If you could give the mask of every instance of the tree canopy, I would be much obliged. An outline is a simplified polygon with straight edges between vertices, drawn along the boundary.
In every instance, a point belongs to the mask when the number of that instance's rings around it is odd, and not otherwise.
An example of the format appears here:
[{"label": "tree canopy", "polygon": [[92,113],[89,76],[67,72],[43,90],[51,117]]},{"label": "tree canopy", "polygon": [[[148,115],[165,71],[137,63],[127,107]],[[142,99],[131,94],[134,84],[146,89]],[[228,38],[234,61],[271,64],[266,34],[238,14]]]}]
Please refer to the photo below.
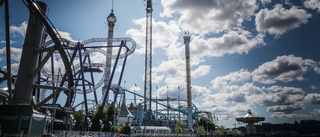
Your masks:
[{"label": "tree canopy", "polygon": [[91,128],[89,129],[92,131],[99,131],[101,130],[101,126],[99,120],[103,120],[102,121],[104,125],[102,131],[109,132],[111,128],[109,122],[113,123],[114,113],[115,108],[113,104],[110,104],[107,109],[103,107],[100,105],[98,106],[96,111],[93,116],[91,120],[92,124]]},{"label": "tree canopy", "polygon": [[182,133],[182,132],[184,128],[184,122],[180,120],[176,120],[175,133]]},{"label": "tree canopy", "polygon": [[215,125],[212,121],[205,117],[200,117],[199,126],[203,126],[205,131],[208,132],[214,132],[215,130]]}]

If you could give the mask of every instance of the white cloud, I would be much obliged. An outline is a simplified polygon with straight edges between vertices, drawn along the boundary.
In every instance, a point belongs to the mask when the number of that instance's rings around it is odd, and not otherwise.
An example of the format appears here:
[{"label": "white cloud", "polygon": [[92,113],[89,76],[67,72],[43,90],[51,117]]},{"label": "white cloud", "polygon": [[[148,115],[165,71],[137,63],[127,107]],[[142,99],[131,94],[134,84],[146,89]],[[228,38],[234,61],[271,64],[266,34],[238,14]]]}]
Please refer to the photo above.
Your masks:
[{"label": "white cloud", "polygon": [[251,49],[256,48],[259,44],[263,45],[264,43],[263,38],[264,36],[259,34],[255,37],[253,37],[249,31],[247,31],[239,29],[240,30],[234,31],[230,31],[222,36],[223,37],[215,38],[205,38],[198,36],[194,37],[192,41],[191,40],[190,52],[193,56],[206,57],[220,57],[227,54],[248,54],[248,53]]},{"label": "white cloud", "polygon": [[195,70],[191,72],[191,77],[195,79],[206,75],[209,73],[210,73],[211,68],[210,65],[202,65],[200,66]]},{"label": "white cloud", "polygon": [[137,92],[142,90],[141,89],[139,86],[132,85],[134,86],[131,86],[131,88],[129,90],[133,92]]},{"label": "white cloud", "polygon": [[310,8],[314,10],[317,10],[320,14],[320,0],[308,0],[304,2],[304,6],[308,8]]},{"label": "white cloud", "polygon": [[[192,90],[191,88],[192,95],[192,99],[195,99],[199,97],[207,97],[205,96],[210,95],[211,91],[211,90],[205,87],[200,86],[192,85]],[[182,90],[186,91],[185,85]],[[186,95],[185,93],[185,97],[187,97]]]},{"label": "white cloud", "polygon": [[282,5],[283,4],[276,4],[273,10],[263,9],[259,11],[256,15],[255,23],[256,23],[257,30],[260,32],[269,32],[267,33],[278,35],[282,34],[288,30],[299,27],[301,24],[309,22],[308,21],[308,20],[312,15],[306,12],[306,11],[295,6],[293,6],[288,10],[284,9]]},{"label": "white cloud", "polygon": [[269,62],[264,63],[252,72],[253,78],[253,80],[261,83],[268,84],[272,84],[276,82],[276,80],[283,81],[283,82],[300,81],[305,79],[301,76],[307,72],[307,66],[305,66],[305,64],[306,60],[304,60],[300,57],[295,57],[294,55],[284,56],[286,55],[278,57],[274,60]]},{"label": "white cloud", "polygon": [[271,3],[271,0],[260,0],[262,4],[266,4]]},{"label": "white cloud", "polygon": [[244,82],[250,79],[251,77],[251,73],[246,70],[242,69],[240,71],[232,72],[229,74],[225,76],[219,76],[210,82],[213,84],[212,88],[217,89],[224,90],[228,90],[229,88],[230,90],[229,85],[233,83]]},{"label": "white cloud", "polygon": [[267,109],[268,112],[284,112],[286,114],[290,114],[294,111],[301,110],[304,108],[304,105],[300,104],[293,104],[291,105],[280,105],[269,107]]},{"label": "white cloud", "polygon": [[[17,61],[19,62],[21,57],[22,51],[22,49],[20,48],[10,47],[11,57],[12,60]],[[4,48],[0,49],[0,62],[2,59],[6,59],[6,47],[2,47]]]},{"label": "white cloud", "polygon": [[306,95],[305,99],[306,101],[311,103],[312,104],[320,104],[320,94],[316,93],[310,93]]},{"label": "white cloud", "polygon": [[319,89],[319,87],[313,85],[312,84],[310,88],[313,89]]},{"label": "white cloud", "polygon": [[264,88],[269,92],[267,93],[249,96],[248,99],[251,104],[256,105],[267,107],[268,112],[282,112],[287,114],[297,110],[300,110],[305,106],[302,104],[304,100],[304,93],[305,93],[301,88],[287,87],[276,86],[272,86],[268,88]]},{"label": "white cloud", "polygon": [[19,26],[11,25],[10,28],[10,32],[14,34],[18,34],[24,37],[26,33],[28,23],[27,25],[27,21],[22,22]]},{"label": "white cloud", "polygon": [[156,75],[154,72],[152,75],[152,83],[156,84],[162,81],[163,81],[163,80],[165,77],[165,75]]},{"label": "white cloud", "polygon": [[153,69],[153,73],[160,73],[160,72],[164,73],[168,76],[177,76],[175,77],[185,76],[185,67],[176,67],[179,66],[185,66],[185,61],[181,59],[172,59],[174,60],[163,61],[158,67],[154,67]]},{"label": "white cloud", "polygon": [[[11,64],[11,72],[13,75],[17,75],[18,74],[19,64],[20,63],[15,63]],[[7,69],[7,66],[3,66],[4,69]]]},{"label": "white cloud", "polygon": [[257,114],[253,109],[251,106],[242,104],[237,104],[237,105],[230,107],[214,107],[210,109],[206,109],[206,111],[213,112],[219,120],[229,120],[233,119],[233,121],[235,117],[239,117],[243,115],[243,114],[247,112],[248,109],[252,110],[254,114]]},{"label": "white cloud", "polygon": [[[168,23],[161,21],[155,22],[157,21],[152,20],[152,38],[153,36],[152,43],[152,47],[153,49],[158,48],[164,48],[171,44],[173,44],[178,40],[179,36],[179,34],[181,31],[176,21],[169,21]],[[141,18],[133,21],[135,24],[141,26],[140,30],[136,29],[129,29],[126,33],[126,35],[129,35],[136,41],[137,45],[140,45],[140,48],[136,49],[136,53],[140,54],[144,54],[145,52],[145,47],[146,27],[146,22],[145,24],[146,19],[144,18]]]},{"label": "white cloud", "polygon": [[[6,41],[2,40],[1,42],[0,40],[0,44],[6,44]],[[14,41],[10,40],[10,44],[18,43],[16,42],[18,41]]]},{"label": "white cloud", "polygon": [[254,13],[257,8],[256,1],[254,0],[241,1],[227,0],[214,0],[216,1],[208,0],[195,1],[193,0],[162,0],[161,3],[164,9],[160,16],[172,17],[172,14],[176,14],[180,15],[179,20],[179,24],[184,30],[188,30],[192,33],[204,34],[211,33],[218,33],[227,30],[231,30],[235,27],[241,26],[241,23],[245,20],[250,20],[250,18]]}]

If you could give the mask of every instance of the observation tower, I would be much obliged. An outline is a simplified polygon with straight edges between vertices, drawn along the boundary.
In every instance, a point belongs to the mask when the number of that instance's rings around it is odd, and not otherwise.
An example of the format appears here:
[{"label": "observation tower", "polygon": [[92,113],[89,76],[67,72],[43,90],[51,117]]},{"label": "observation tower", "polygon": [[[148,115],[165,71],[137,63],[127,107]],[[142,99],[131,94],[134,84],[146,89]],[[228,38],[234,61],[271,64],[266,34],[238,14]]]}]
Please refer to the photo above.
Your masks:
[{"label": "observation tower", "polygon": [[[106,77],[105,84],[103,90],[103,94],[105,94],[105,89],[106,89],[108,84],[110,80],[111,64],[112,59],[110,57],[112,54],[112,47],[110,47],[114,44],[110,41],[108,41],[107,44],[108,47],[106,53],[107,51],[106,62]],[[111,12],[107,18],[108,26],[108,38],[111,39],[113,38],[113,33],[115,24],[117,20],[116,17],[113,12],[113,6]],[[109,95],[106,95],[107,97],[106,101],[110,100],[109,99]]]},{"label": "observation tower", "polygon": [[254,125],[254,123],[256,123],[260,121],[264,121],[266,119],[263,117],[259,117],[253,114],[252,113],[250,109],[246,112],[248,113],[244,116],[236,118],[236,121],[246,123],[248,123],[247,127],[246,125],[247,130],[247,134],[256,134],[256,129]]}]

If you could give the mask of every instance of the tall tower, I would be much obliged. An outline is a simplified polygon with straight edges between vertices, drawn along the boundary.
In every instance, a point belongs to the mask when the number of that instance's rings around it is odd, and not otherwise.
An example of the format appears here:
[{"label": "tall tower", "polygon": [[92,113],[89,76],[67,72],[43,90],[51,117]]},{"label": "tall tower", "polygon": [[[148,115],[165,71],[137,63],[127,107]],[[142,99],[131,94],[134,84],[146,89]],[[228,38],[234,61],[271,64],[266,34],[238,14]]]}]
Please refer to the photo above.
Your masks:
[{"label": "tall tower", "polygon": [[[109,47],[113,44],[112,42],[108,42],[107,45],[108,46],[107,49],[106,67],[106,76],[105,87],[106,89],[110,80],[111,64],[112,59],[111,59],[109,55],[112,55],[112,47]],[[113,33],[115,24],[117,20],[113,12],[113,7],[111,11],[111,12],[107,18],[108,24],[108,39],[113,38]],[[109,99],[109,95],[107,95],[106,101],[107,103]]]},{"label": "tall tower", "polygon": [[186,36],[182,37],[184,38],[185,49],[186,61],[186,75],[187,91],[187,97],[188,113],[188,129],[190,130],[192,127],[192,108],[191,91],[191,83],[190,66],[190,53],[189,48],[190,36]]},{"label": "tall tower", "polygon": [[[146,17],[146,39],[145,58],[145,74],[144,93],[144,111],[147,112],[148,108],[151,112],[151,103],[152,85],[152,45],[152,10],[153,12],[152,5],[152,0],[147,0]],[[147,98],[149,98],[148,102],[147,103]]]}]

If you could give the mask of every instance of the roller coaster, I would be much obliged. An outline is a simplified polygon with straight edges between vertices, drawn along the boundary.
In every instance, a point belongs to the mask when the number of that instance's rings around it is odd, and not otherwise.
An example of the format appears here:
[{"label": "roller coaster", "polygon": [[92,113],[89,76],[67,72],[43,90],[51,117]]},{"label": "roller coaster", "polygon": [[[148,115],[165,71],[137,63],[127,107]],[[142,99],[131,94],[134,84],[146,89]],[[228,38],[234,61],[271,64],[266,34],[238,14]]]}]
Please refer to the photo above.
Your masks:
[{"label": "roller coaster", "polygon": [[[37,30],[45,29],[37,33],[41,42],[38,48],[32,49],[23,49],[23,54],[21,60],[18,76],[11,75],[12,79],[12,83],[16,85],[13,91],[0,90],[0,101],[9,104],[12,102],[7,102],[9,96],[8,92],[13,92],[13,104],[31,104],[33,109],[45,112],[48,106],[54,106],[55,110],[58,107],[62,109],[64,114],[68,115],[80,105],[84,105],[85,111],[85,116],[89,117],[89,112],[94,112],[99,104],[104,106],[108,103],[107,96],[111,90],[114,94],[113,104],[118,103],[123,103],[125,99],[125,93],[129,93],[140,97],[150,101],[163,107],[160,109],[156,108],[154,112],[156,119],[172,121],[181,119],[186,122],[188,111],[186,106],[180,105],[180,102],[187,102],[187,100],[178,98],[154,99],[146,98],[142,95],[136,93],[121,87],[122,78],[128,56],[132,55],[136,48],[136,44],[134,40],[130,38],[93,38],[82,41],[73,41],[62,38],[57,30],[47,16],[45,11],[46,7],[44,3],[31,0],[23,0],[30,12],[31,18],[35,19],[39,22]],[[101,54],[108,59],[114,59],[113,68],[108,83],[102,86],[107,80],[106,73],[107,68],[112,66],[107,66],[103,63],[92,60],[92,56],[96,54]],[[195,104],[192,104],[192,119],[197,123],[200,115],[206,114],[212,121],[212,112],[199,111]],[[0,84],[5,81],[8,74],[5,69],[1,68],[0,73]],[[118,78],[114,77],[120,59],[123,59],[120,74]],[[105,49],[110,47],[118,50],[117,54],[113,55],[107,54]],[[76,95],[82,95],[83,97],[79,104],[75,105],[76,99]],[[116,43],[109,46],[103,46],[107,42]],[[32,57],[37,59],[34,62],[27,60]],[[100,43],[100,46],[89,46],[94,43]],[[26,32],[26,42],[28,36],[34,34]],[[118,79],[117,84],[112,84],[114,79]],[[30,62],[35,65],[33,67],[27,66]],[[177,102],[176,108],[170,102]],[[119,95],[121,95],[120,101],[117,101]],[[101,94],[101,98],[98,98],[98,94]],[[87,95],[93,95],[92,99]],[[96,91],[101,88],[101,92]],[[92,102],[90,107],[88,102]],[[30,100],[28,97],[32,97]],[[120,104],[118,106],[123,106]]]}]

